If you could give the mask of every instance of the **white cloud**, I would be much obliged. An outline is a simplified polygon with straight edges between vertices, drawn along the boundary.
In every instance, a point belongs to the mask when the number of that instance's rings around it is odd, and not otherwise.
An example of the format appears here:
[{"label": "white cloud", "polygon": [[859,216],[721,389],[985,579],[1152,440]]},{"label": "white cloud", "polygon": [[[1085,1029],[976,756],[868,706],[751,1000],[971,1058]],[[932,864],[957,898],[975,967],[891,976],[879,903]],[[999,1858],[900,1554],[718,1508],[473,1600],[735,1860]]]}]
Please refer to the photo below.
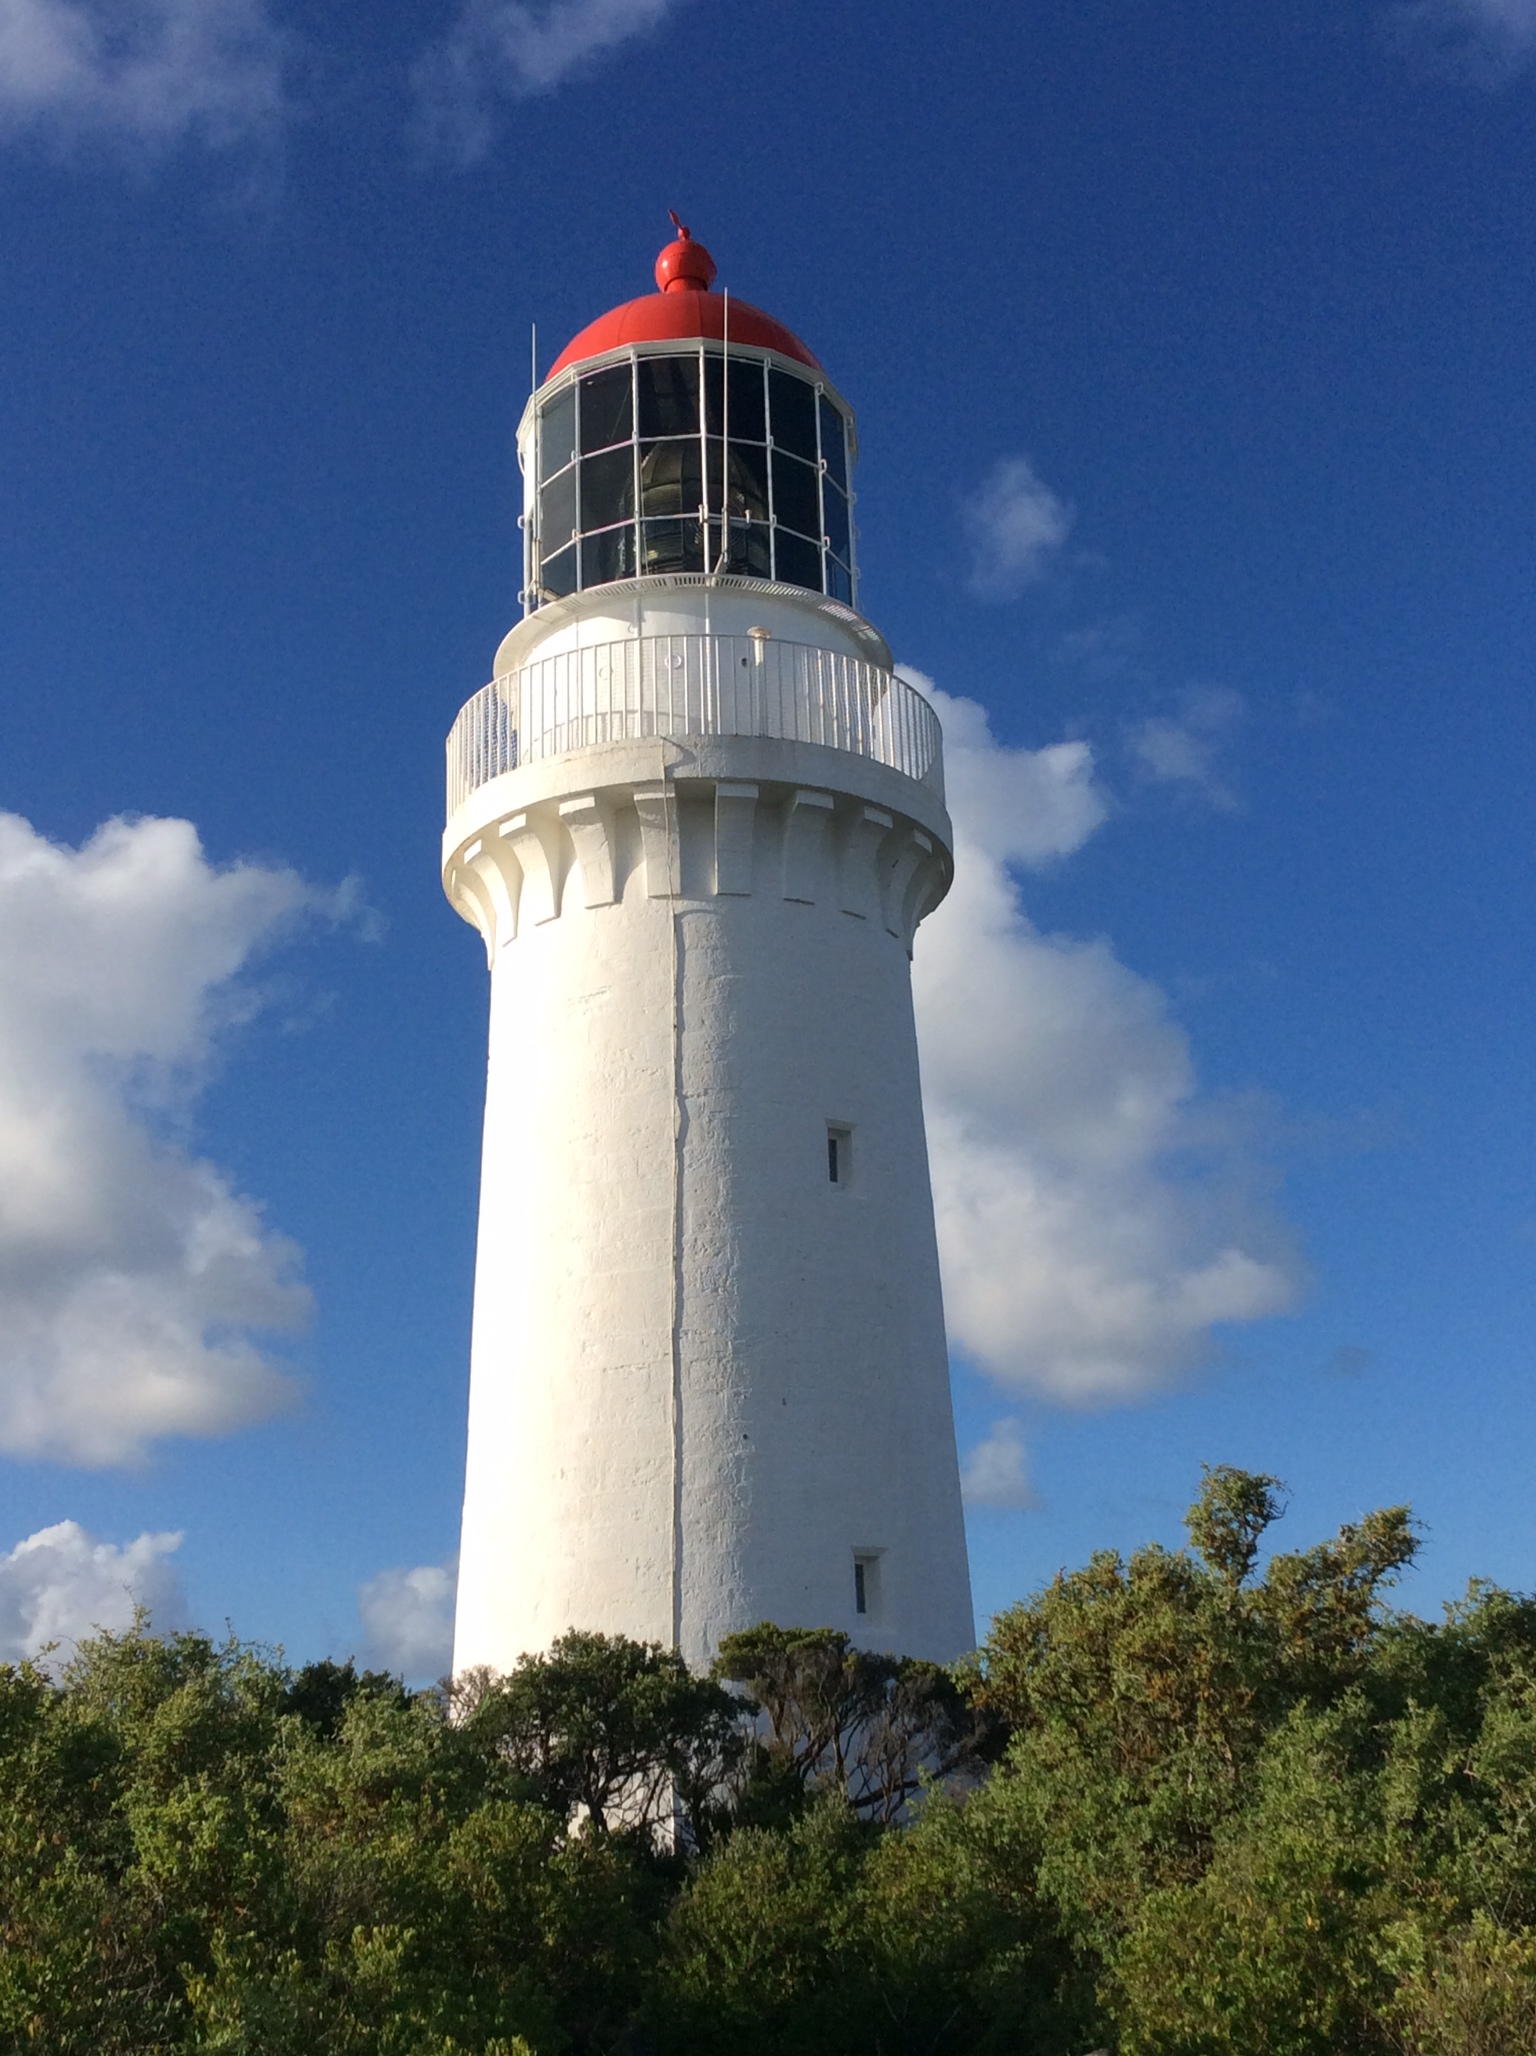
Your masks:
[{"label": "white cloud", "polygon": [[1152,716],[1129,727],[1126,738],[1138,774],[1146,781],[1181,787],[1222,811],[1236,811],[1240,802],[1221,771],[1221,754],[1226,738],[1242,717],[1244,706],[1241,696],[1226,687],[1193,687],[1181,694],[1176,716]]},{"label": "white cloud", "polygon": [[496,101],[550,92],[592,59],[658,26],[678,0],[476,0],[467,0],[447,39],[424,55],[414,70],[419,128],[429,147],[468,163],[485,155],[494,139]]},{"label": "white cloud", "polygon": [[951,1344],[1004,1387],[1085,1402],[1132,1399],[1174,1379],[1210,1354],[1213,1327],[1279,1312],[1292,1301],[1297,1275],[1282,1231],[1251,1198],[1252,1171],[1215,1111],[1198,1103],[1189,1046],[1160,989],[1119,963],[1107,942],[1041,934],[1025,916],[1009,867],[1068,854],[1105,815],[1086,745],[1007,751],[990,738],[984,711],[908,673],[933,699],[945,726],[947,779],[957,840],[955,888],[919,933],[914,975],[939,1240]]},{"label": "white cloud", "polygon": [[1407,47],[1476,82],[1491,86],[1499,85],[1536,59],[1536,0],[1410,0],[1389,10],[1388,18]]},{"label": "white cloud", "polygon": [[167,1560],[183,1541],[180,1533],[145,1533],[122,1547],[96,1540],[76,1522],[68,1519],[32,1534],[0,1559],[0,1661],[15,1663],[36,1655],[49,1644],[62,1644],[59,1654],[67,1659],[75,1642],[101,1630],[120,1630],[131,1625],[138,1606],[148,1607],[156,1626],[166,1630],[180,1626],[185,1612],[175,1567]]},{"label": "white cloud", "polygon": [[453,1616],[457,1571],[456,1558],[444,1564],[388,1569],[378,1574],[360,1589],[359,1604],[369,1660],[407,1679],[435,1679],[447,1674],[451,1665]]},{"label": "white cloud", "polygon": [[96,1465],[135,1461],[156,1436],[221,1434],[266,1416],[291,1399],[291,1383],[262,1351],[259,1332],[295,1327],[309,1310],[295,1245],[265,1228],[258,1206],[178,1143],[165,1117],[189,1105],[221,1027],[254,1011],[258,1000],[234,981],[255,952],[306,914],[337,915],[343,902],[314,893],[292,870],[243,862],[219,870],[206,860],[192,824],[175,820],[109,821],[78,851],[50,843],[14,814],[0,820],[0,1258],[0,1452]]},{"label": "white cloud", "polygon": [[1011,1509],[1027,1509],[1038,1504],[1028,1473],[1026,1450],[1019,1422],[1010,1418],[994,1422],[987,1437],[970,1451],[962,1470],[962,1494],[967,1505]]},{"label": "white cloud", "polygon": [[971,547],[970,590],[981,598],[996,600],[1014,599],[1028,585],[1043,576],[1052,558],[1065,542],[1073,523],[1073,511],[1039,478],[1027,456],[998,459],[979,488],[962,506],[962,519]]},{"label": "white cloud", "polygon": [[164,149],[192,137],[215,148],[275,141],[284,114],[287,43],[261,0],[0,0],[0,132],[30,132],[64,144],[95,135],[147,150]]}]

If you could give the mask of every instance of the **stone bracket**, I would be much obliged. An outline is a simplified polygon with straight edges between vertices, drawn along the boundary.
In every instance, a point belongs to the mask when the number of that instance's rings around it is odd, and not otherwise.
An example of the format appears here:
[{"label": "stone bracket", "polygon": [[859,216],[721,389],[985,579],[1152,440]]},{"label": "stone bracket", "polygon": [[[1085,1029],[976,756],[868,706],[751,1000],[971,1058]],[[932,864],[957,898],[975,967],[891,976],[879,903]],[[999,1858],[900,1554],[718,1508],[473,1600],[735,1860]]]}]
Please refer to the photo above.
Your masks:
[{"label": "stone bracket", "polygon": [[796,790],[784,809],[783,898],[813,904],[823,893],[826,881],[828,833],[836,804],[831,794],[813,790]]},{"label": "stone bracket", "polygon": [[639,818],[647,895],[652,898],[675,897],[680,894],[680,874],[677,795],[669,786],[661,786],[635,789],[633,803]]},{"label": "stone bracket", "polygon": [[749,895],[753,889],[753,865],[756,813],[759,791],[757,784],[720,782],[715,787],[715,823],[716,893],[722,895]]},{"label": "stone bracket", "polygon": [[571,837],[577,865],[580,871],[585,906],[590,909],[613,904],[615,900],[615,852],[612,820],[608,807],[593,793],[559,803],[559,820]]}]

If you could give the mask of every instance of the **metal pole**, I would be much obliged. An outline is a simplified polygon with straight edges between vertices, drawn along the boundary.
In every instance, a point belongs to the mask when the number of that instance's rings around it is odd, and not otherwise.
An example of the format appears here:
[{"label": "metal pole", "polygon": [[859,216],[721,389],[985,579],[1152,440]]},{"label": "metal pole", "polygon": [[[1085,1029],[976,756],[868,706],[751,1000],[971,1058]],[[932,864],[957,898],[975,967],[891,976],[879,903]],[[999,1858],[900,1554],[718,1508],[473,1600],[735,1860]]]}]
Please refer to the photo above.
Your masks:
[{"label": "metal pole", "polygon": [[717,569],[729,567],[729,451],[728,434],[729,412],[729,288],[723,288],[722,367],[722,525],[720,551],[717,560]]}]

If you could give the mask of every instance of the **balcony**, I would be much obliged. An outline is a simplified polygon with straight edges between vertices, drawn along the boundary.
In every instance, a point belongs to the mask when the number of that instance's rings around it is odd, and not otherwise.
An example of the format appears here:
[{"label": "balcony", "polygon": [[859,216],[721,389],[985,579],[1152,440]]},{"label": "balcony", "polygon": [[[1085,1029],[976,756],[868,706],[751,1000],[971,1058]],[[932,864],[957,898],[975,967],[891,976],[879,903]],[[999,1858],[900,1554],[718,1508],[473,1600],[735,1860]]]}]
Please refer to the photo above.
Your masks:
[{"label": "balcony", "polygon": [[501,774],[533,762],[608,743],[643,739],[730,736],[774,738],[825,746],[876,761],[919,783],[943,802],[942,740],[938,718],[922,695],[891,671],[843,653],[769,637],[690,633],[628,638],[550,655],[492,681],[462,707],[447,740],[447,805],[450,819],[473,792]]}]

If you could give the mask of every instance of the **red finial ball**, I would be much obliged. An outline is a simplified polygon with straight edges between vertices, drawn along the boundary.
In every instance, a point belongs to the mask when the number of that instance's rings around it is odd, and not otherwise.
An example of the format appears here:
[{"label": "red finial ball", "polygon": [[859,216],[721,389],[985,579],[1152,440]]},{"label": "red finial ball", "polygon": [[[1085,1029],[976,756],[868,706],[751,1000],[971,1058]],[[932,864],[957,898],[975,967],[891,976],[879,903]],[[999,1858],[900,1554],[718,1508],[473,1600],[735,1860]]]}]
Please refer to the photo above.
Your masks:
[{"label": "red finial ball", "polygon": [[656,262],[654,275],[660,292],[708,291],[717,273],[717,266],[706,248],[692,239],[690,230],[681,223],[675,211],[668,210],[679,237],[663,249]]}]

